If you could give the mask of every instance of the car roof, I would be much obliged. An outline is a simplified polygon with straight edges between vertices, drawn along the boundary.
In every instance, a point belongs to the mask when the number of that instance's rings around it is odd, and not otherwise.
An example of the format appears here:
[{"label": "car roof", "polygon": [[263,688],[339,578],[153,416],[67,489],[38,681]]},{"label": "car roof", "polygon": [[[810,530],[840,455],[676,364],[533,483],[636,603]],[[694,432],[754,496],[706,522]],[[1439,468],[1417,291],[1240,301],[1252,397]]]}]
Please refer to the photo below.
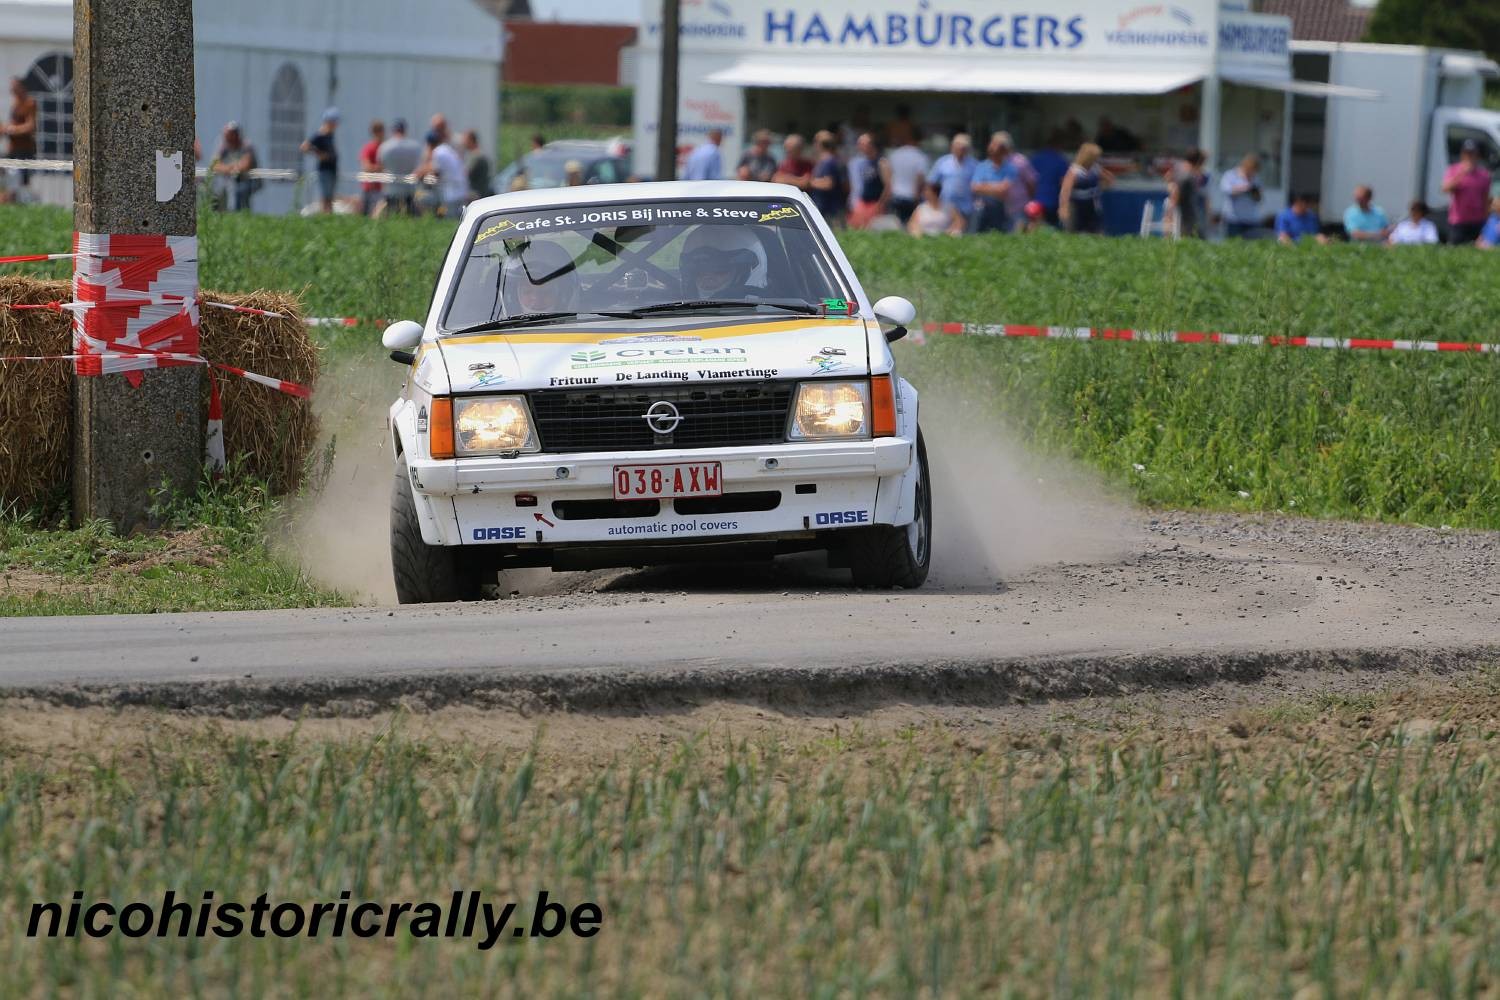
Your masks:
[{"label": "car roof", "polygon": [[539,149],[531,151],[533,154],[547,152],[596,151],[604,151],[619,140],[613,139],[601,139],[597,140],[581,139],[573,140],[556,140],[546,143]]},{"label": "car roof", "polygon": [[789,185],[734,180],[730,181],[675,181],[580,185],[573,187],[533,189],[506,193],[478,199],[468,206],[466,216],[498,211],[511,211],[583,204],[601,204],[647,200],[686,200],[724,198],[760,198],[795,201],[804,205],[808,204],[803,192]]}]

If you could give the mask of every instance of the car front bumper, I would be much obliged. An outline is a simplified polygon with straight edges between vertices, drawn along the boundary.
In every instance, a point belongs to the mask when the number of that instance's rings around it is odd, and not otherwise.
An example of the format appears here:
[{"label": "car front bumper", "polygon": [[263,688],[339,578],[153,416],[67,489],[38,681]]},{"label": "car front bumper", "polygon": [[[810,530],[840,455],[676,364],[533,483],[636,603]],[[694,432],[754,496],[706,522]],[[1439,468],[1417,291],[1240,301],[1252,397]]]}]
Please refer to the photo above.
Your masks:
[{"label": "car front bumper", "polygon": [[[882,438],[871,441],[780,444],[756,448],[655,450],[651,452],[554,454],[415,461],[408,464],[425,542],[446,545],[555,545],[727,539],[761,536],[789,536],[876,523],[901,524],[912,519],[902,484],[915,459],[914,441],[906,438]],[[612,501],[616,465],[720,462],[724,496],[707,511],[679,512],[673,500],[661,500],[658,510],[621,517],[609,502],[583,512],[575,501]],[[736,510],[740,494],[755,494],[753,507],[774,503],[769,509]]]}]

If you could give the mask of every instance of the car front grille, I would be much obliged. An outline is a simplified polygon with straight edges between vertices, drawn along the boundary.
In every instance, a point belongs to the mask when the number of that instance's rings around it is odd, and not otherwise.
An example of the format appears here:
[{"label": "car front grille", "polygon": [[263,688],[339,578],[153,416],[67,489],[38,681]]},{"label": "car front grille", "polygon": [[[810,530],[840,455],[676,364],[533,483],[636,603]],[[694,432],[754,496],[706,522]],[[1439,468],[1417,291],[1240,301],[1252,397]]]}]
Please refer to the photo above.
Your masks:
[{"label": "car front grille", "polygon": [[[757,382],[710,385],[593,388],[585,390],[549,390],[532,393],[529,397],[543,452],[556,453],[599,451],[756,446],[783,442],[794,387],[793,383]],[[682,419],[671,434],[654,433],[644,418],[649,407],[661,400],[675,405]]]}]

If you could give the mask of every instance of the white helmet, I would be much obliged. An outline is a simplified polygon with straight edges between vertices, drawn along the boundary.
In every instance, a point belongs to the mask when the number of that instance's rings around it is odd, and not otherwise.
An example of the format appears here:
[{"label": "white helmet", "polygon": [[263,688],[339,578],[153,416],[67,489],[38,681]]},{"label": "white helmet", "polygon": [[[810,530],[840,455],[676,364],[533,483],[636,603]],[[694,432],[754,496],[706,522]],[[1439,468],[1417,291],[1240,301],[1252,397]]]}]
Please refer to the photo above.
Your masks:
[{"label": "white helmet", "polygon": [[503,263],[502,285],[506,312],[510,315],[528,312],[576,309],[580,285],[572,257],[564,248],[549,241],[526,241],[511,251]]},{"label": "white helmet", "polygon": [[734,288],[764,289],[767,284],[767,261],[764,248],[755,235],[743,226],[704,224],[695,229],[685,240],[680,257],[680,265],[686,292],[691,295],[709,296]]}]

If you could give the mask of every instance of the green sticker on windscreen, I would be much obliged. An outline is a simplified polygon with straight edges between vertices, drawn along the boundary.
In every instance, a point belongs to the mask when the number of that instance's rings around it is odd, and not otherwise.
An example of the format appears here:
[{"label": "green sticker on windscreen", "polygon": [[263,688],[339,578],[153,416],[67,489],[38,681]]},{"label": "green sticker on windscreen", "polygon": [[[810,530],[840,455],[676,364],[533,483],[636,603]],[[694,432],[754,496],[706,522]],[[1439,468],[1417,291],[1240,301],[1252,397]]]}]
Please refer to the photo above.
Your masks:
[{"label": "green sticker on windscreen", "polygon": [[835,314],[846,315],[851,312],[849,304],[845,299],[839,298],[826,298],[821,301],[825,311],[829,315]]}]

